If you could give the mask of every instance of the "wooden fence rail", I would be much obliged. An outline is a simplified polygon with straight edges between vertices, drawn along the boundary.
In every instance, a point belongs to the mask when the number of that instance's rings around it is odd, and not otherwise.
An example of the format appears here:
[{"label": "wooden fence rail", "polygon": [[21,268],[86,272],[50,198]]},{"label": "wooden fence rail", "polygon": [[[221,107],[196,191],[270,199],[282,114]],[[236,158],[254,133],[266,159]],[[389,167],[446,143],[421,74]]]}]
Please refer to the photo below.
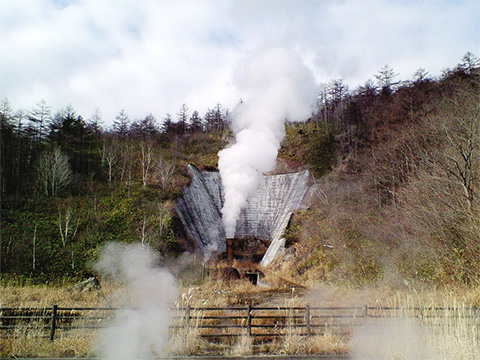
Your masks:
[{"label": "wooden fence rail", "polygon": [[[201,336],[217,338],[247,335],[255,337],[272,338],[290,334],[309,336],[322,334],[327,330],[344,334],[349,332],[354,327],[362,324],[368,318],[416,317],[425,320],[460,316],[470,318],[477,327],[480,319],[479,308],[469,308],[459,312],[457,308],[396,308],[363,306],[359,307],[315,307],[307,305],[303,307],[256,307],[251,305],[244,307],[184,307],[170,309],[171,330],[178,331],[195,329]],[[0,308],[0,331],[9,336],[13,336],[34,330],[53,341],[57,335],[66,335],[74,330],[85,329],[97,329],[106,327],[114,317],[126,316],[125,311],[142,311],[138,309],[69,307],[54,305],[50,308],[26,308],[6,307]]]}]

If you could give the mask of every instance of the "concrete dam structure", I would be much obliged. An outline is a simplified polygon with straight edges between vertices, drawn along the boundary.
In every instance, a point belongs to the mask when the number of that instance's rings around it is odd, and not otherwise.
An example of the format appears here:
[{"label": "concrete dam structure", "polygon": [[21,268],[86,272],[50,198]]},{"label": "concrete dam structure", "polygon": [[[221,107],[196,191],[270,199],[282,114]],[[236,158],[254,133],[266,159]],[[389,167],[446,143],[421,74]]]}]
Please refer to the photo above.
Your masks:
[{"label": "concrete dam structure", "polygon": [[[281,246],[281,238],[292,214],[294,211],[305,207],[305,199],[308,188],[308,170],[296,173],[276,175],[265,175],[259,185],[256,192],[247,201],[246,207],[241,211],[240,217],[237,222],[235,238],[252,238],[272,241],[267,254],[274,248]],[[182,190],[182,194],[175,202],[176,210],[184,226],[189,237],[193,239],[200,250],[204,253],[216,252],[221,253],[226,250],[226,242],[221,210],[224,202],[223,186],[218,172],[199,171],[195,166],[189,165],[188,169],[191,176],[191,183]],[[264,266],[268,261],[261,261]]]}]

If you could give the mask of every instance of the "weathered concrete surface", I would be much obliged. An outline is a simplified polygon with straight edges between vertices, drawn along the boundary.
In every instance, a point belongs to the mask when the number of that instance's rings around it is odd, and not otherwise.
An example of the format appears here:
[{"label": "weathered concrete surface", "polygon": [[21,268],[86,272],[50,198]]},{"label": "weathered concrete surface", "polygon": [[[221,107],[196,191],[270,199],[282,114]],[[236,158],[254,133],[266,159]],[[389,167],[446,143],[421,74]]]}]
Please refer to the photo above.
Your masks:
[{"label": "weathered concrete surface", "polygon": [[260,265],[265,266],[267,266],[276,256],[285,251],[285,247],[286,239],[284,238],[279,238],[281,239],[273,240],[263,257],[260,263]]},{"label": "weathered concrete surface", "polygon": [[[255,194],[248,199],[246,206],[241,213],[237,225],[235,237],[254,237],[274,242],[281,238],[293,211],[304,207],[304,200],[308,187],[308,171],[297,172],[299,173],[264,176]],[[224,200],[224,194],[220,174],[215,172],[200,172],[196,167],[189,165],[189,171],[192,177],[191,183],[183,189],[181,197],[175,203],[176,210],[182,221],[189,236],[194,239],[198,247],[205,253],[214,250],[221,252],[225,251],[225,232],[223,227],[221,210]]]},{"label": "weathered concrete surface", "polygon": [[201,172],[195,167],[189,164],[188,169],[192,179],[191,183],[182,190],[182,195],[175,202],[175,208],[189,236],[194,239],[198,247],[204,252],[216,250],[221,251],[225,251],[225,232],[222,222],[221,211],[224,195],[219,174],[214,172]]}]

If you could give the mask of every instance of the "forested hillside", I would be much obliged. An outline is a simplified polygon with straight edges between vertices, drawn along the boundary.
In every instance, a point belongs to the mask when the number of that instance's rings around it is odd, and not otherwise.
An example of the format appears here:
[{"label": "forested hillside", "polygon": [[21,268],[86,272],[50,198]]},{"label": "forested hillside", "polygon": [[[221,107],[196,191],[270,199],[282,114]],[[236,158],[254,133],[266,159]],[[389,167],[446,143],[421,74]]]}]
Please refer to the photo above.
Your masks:
[{"label": "forested hillside", "polygon": [[479,185],[480,156],[480,62],[473,54],[466,54],[455,68],[445,70],[439,79],[434,79],[423,69],[417,71],[412,81],[398,82],[392,69],[386,66],[378,73],[376,83],[370,82],[350,93],[341,81],[333,81],[325,90],[320,108],[314,119],[323,127],[319,129],[312,123],[289,129],[287,143],[306,146],[306,152],[295,152],[294,158],[307,161],[325,175],[324,155],[312,163],[312,155],[320,147],[310,139],[310,133],[331,129],[335,135],[335,154],[333,171],[318,180],[315,203],[309,210],[297,215],[288,232],[290,242],[295,244],[296,255],[292,261],[278,265],[291,276],[306,282],[322,280],[358,284],[377,284],[381,282],[405,285],[414,282],[434,284],[479,282],[480,260]]},{"label": "forested hillside", "polygon": [[99,113],[86,120],[71,107],[52,115],[48,105],[41,101],[32,111],[13,111],[6,100],[2,105],[1,117],[2,125],[2,212],[1,271],[3,275],[19,275],[41,279],[60,277],[85,276],[88,271],[88,262],[95,258],[98,247],[106,241],[139,242],[164,254],[177,254],[188,248],[174,211],[172,203],[188,180],[186,164],[193,163],[202,168],[215,169],[217,160],[216,153],[227,144],[228,111],[219,105],[208,111],[201,120],[197,111],[190,114],[185,104],[174,119],[168,114],[161,124],[151,115],[132,122],[124,111],[120,111],[111,128],[103,130]]},{"label": "forested hillside", "polygon": [[[343,281],[358,284],[386,281],[477,282],[480,263],[480,224],[478,220],[478,172],[480,164],[480,63],[473,54],[467,53],[456,67],[446,70],[436,79],[420,68],[411,81],[399,81],[393,69],[387,65],[361,87],[351,90],[339,79],[322,86],[315,112],[307,122],[287,125],[286,137],[279,155],[287,169],[311,168],[317,183],[315,201],[308,210],[296,214],[286,234],[294,256],[291,261],[274,264],[277,270],[299,281]],[[183,105],[177,114],[158,121],[151,115],[131,121],[125,111],[120,111],[111,128],[103,128],[99,112],[87,120],[70,107],[54,114],[45,102],[40,102],[30,111],[11,109],[6,99],[0,109],[1,131],[1,273],[5,276],[19,276],[45,280],[61,277],[82,277],[88,274],[88,265],[104,241],[138,241],[166,255],[178,254],[190,248],[171,204],[188,180],[186,165],[192,163],[203,169],[214,170],[217,165],[217,154],[230,140],[229,111],[218,105],[202,116]]]}]

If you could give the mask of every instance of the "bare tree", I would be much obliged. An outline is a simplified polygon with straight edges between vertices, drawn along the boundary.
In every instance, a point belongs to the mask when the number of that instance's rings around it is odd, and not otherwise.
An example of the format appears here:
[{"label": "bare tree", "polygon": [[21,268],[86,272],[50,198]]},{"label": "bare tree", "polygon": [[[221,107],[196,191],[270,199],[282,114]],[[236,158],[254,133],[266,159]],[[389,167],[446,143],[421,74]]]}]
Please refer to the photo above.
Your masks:
[{"label": "bare tree", "polygon": [[149,178],[151,174],[151,172],[155,166],[155,150],[152,141],[141,141],[141,156],[140,161],[142,173],[142,182],[144,187],[148,185]]},{"label": "bare tree", "polygon": [[165,250],[165,245],[164,240],[166,239],[172,220],[172,213],[173,205],[168,201],[162,203],[157,201],[147,202],[142,203],[143,217],[139,231],[140,241],[143,247],[148,248],[152,246],[157,250]]},{"label": "bare tree", "polygon": [[115,171],[115,166],[118,161],[118,154],[119,150],[116,141],[112,140],[113,141],[104,141],[103,145],[102,156],[102,165],[105,169],[106,174],[107,172],[108,180],[109,184],[113,183],[112,182]]},{"label": "bare tree", "polygon": [[456,99],[449,101],[442,105],[444,108],[439,119],[430,122],[430,129],[427,133],[428,138],[424,142],[434,145],[425,149],[424,156],[426,167],[436,176],[432,179],[432,184],[439,184],[437,191],[442,192],[442,199],[449,199],[448,203],[450,207],[454,207],[458,211],[471,213],[473,208],[477,206],[476,201],[476,196],[479,190],[480,152],[480,107],[477,95],[462,93]]},{"label": "bare tree", "polygon": [[167,188],[168,188],[173,177],[175,172],[175,169],[173,165],[162,157],[163,156],[159,156],[156,164],[155,171],[155,172],[159,179],[161,188],[163,192],[165,192]]},{"label": "bare tree", "polygon": [[162,238],[170,227],[172,219],[172,211],[171,213],[172,204],[168,201],[164,203],[159,203],[156,210],[154,214],[154,220],[158,238]]},{"label": "bare tree", "polygon": [[36,257],[37,239],[36,235],[37,233],[37,224],[35,224],[33,236],[33,241],[32,258],[32,270],[36,270]]},{"label": "bare tree", "polygon": [[76,235],[78,229],[79,223],[78,217],[75,225],[72,225],[73,219],[73,210],[71,204],[68,204],[62,208],[59,208],[58,215],[58,225],[63,247],[66,247],[68,240],[72,240]]},{"label": "bare tree", "polygon": [[172,220],[172,204],[168,201],[164,203],[155,203],[145,204],[143,219],[140,233],[142,246],[147,247],[153,246],[156,249],[163,249],[165,245],[162,241],[166,236]]},{"label": "bare tree", "polygon": [[37,168],[39,179],[43,193],[47,196],[56,196],[58,192],[67,186],[71,182],[72,176],[72,172],[69,164],[67,155],[63,154],[59,148],[54,148],[53,151],[43,153],[38,161]]},{"label": "bare tree", "polygon": [[480,132],[478,118],[458,118],[457,129],[449,129],[448,125],[444,124],[444,129],[447,142],[451,152],[446,154],[447,160],[446,165],[449,166],[445,169],[447,174],[462,190],[463,194],[463,198],[465,202],[467,211],[471,212],[477,190],[477,186],[479,166],[479,138]]},{"label": "bare tree", "polygon": [[464,91],[458,96],[438,105],[439,113],[425,121],[424,128],[416,134],[416,153],[420,154],[418,165],[413,178],[409,179],[408,190],[402,191],[402,214],[411,213],[410,223],[415,231],[415,238],[425,240],[431,250],[440,260],[444,271],[461,281],[479,281],[477,272],[480,267],[480,223],[478,216],[480,205],[477,199],[480,188],[479,180],[480,162],[480,107],[477,94]]},{"label": "bare tree", "polygon": [[128,141],[121,142],[123,143],[118,143],[118,167],[120,174],[120,180],[127,185],[132,185],[132,167],[135,159],[134,154],[134,144]]}]

